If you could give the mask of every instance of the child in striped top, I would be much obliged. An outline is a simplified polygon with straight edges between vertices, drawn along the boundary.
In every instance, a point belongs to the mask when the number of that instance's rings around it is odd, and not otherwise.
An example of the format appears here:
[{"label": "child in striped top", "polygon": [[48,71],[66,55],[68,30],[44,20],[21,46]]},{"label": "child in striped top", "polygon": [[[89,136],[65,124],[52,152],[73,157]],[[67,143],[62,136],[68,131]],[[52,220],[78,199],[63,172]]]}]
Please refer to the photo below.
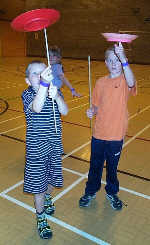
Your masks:
[{"label": "child in striped top", "polygon": [[[26,118],[27,127],[26,134],[26,160],[24,176],[24,192],[30,193],[34,194],[34,198],[37,220],[37,226],[40,237],[44,239],[50,238],[52,235],[52,231],[47,222],[45,214],[51,215],[55,211],[55,207],[52,201],[51,193],[54,187],[62,187],[63,183],[62,168],[62,161],[61,157],[63,152],[62,141],[61,137],[62,135],[60,114],[66,115],[68,112],[68,108],[64,100],[59,94],[56,86],[50,86],[50,83],[53,78],[51,70],[49,72],[49,80],[46,80],[44,75],[41,76],[41,72],[43,75],[47,69],[45,64],[40,61],[34,61],[29,64],[26,70],[26,82],[29,86],[22,94],[22,98],[24,107],[24,111]],[[55,128],[53,106],[53,101],[54,103],[56,124],[57,126],[57,133]]]}]

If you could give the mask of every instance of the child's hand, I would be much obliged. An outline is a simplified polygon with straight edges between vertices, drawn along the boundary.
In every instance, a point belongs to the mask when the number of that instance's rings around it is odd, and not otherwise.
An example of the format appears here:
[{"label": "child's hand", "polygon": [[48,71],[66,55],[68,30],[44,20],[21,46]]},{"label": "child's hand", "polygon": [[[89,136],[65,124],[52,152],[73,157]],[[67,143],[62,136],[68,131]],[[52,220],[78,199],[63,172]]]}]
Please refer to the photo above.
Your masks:
[{"label": "child's hand", "polygon": [[82,95],[78,93],[77,93],[75,89],[72,89],[71,92],[73,97],[81,97]]},{"label": "child's hand", "polygon": [[123,46],[121,42],[120,41],[118,46],[117,44],[114,45],[115,49],[115,53],[118,57],[121,62],[121,63],[125,63],[127,60],[124,50]]},{"label": "child's hand", "polygon": [[94,115],[95,115],[94,110],[93,108],[89,108],[86,113],[88,118],[92,119]]},{"label": "child's hand", "polygon": [[52,82],[53,78],[51,67],[47,67],[41,74],[41,80],[49,84]]},{"label": "child's hand", "polygon": [[56,100],[59,95],[58,94],[57,87],[52,85],[53,84],[51,84],[48,90],[48,94],[49,98],[51,98]]}]

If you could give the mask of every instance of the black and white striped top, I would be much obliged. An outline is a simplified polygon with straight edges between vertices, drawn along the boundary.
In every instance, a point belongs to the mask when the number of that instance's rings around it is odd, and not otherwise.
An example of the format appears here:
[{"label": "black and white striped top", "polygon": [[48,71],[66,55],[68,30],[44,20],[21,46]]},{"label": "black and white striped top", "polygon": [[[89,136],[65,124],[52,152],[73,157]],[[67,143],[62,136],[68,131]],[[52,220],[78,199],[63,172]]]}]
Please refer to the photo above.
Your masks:
[{"label": "black and white striped top", "polygon": [[33,100],[36,94],[36,93],[31,86],[27,88],[29,89],[24,90],[22,94],[22,98],[23,102],[27,125],[26,138],[28,143],[34,139],[34,140],[41,141],[45,141],[49,140],[56,143],[57,145],[60,144],[60,148],[62,148],[62,144],[61,140],[62,136],[62,130],[60,114],[58,108],[57,104],[54,100],[55,113],[57,128],[57,133],[56,133],[54,121],[54,115],[53,108],[52,99],[51,99],[47,97],[46,98],[42,111],[38,113],[32,111],[29,106]]}]

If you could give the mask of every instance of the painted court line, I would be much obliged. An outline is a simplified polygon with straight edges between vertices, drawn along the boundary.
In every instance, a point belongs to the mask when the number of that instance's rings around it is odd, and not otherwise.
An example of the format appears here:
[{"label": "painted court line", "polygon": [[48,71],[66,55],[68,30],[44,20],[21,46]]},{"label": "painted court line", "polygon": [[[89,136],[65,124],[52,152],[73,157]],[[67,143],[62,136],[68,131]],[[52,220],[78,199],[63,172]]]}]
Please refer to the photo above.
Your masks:
[{"label": "painted court line", "polygon": [[8,188],[2,192],[1,191],[0,195],[8,194],[7,193],[18,187],[25,182],[23,181],[25,180],[22,180],[20,181],[14,185]]},{"label": "painted court line", "polygon": [[69,108],[69,112],[79,108],[81,108],[87,105],[89,105],[89,103],[85,103],[87,104],[83,104],[76,107],[74,107],[70,109]]},{"label": "painted court line", "polygon": [[[149,124],[130,139],[123,145],[123,148],[127,146],[130,143],[139,135],[143,132],[150,127],[150,124]],[[120,190],[122,187],[122,191],[123,189],[124,191],[129,192],[133,194],[144,198],[149,199],[149,196],[147,195],[145,195],[141,193],[136,192],[120,186]],[[88,145],[91,141],[88,141],[88,142],[77,148],[72,151],[64,156],[63,156],[62,160],[63,160],[69,156],[83,148]],[[71,170],[68,170],[73,172],[71,173],[75,172],[73,173],[77,174],[75,171]],[[7,191],[9,188],[2,193],[6,192],[5,193],[9,192]],[[82,176],[82,174],[81,173],[81,178],[85,175]],[[9,187],[13,189],[15,188],[13,187]],[[75,186],[74,184],[72,188]],[[104,180],[103,183],[105,184]],[[67,170],[67,169],[68,168],[64,169]],[[19,183],[21,183],[20,181]],[[17,183],[16,185],[18,185]]]},{"label": "painted court line", "polygon": [[[139,197],[143,197],[142,198],[150,200],[150,196],[146,195],[142,193],[137,192],[133,190],[132,190],[119,186],[119,190],[123,190],[124,191],[132,194]],[[101,182],[106,185],[106,182],[104,181]]]},{"label": "painted court line", "polygon": [[82,145],[70,152],[64,156],[62,157],[62,161],[63,160],[71,155],[76,152],[88,145],[89,145],[91,141],[88,141],[88,142]]},{"label": "painted court line", "polygon": [[[137,116],[150,108],[150,104],[149,106],[147,106],[138,112],[137,112],[129,117],[129,120]],[[8,121],[14,120],[19,118],[24,117],[24,115],[20,115],[22,116],[19,116],[5,120],[0,122],[0,124],[4,123]],[[82,106],[82,107],[88,104],[90,103],[88,103],[80,106]],[[79,107],[75,107],[74,108],[71,109],[70,110],[70,111],[74,109],[75,108],[76,109],[77,108]],[[77,100],[79,99],[75,99],[71,101]],[[90,97],[88,96],[83,96],[86,97]]]},{"label": "painted court line", "polygon": [[22,125],[15,128],[11,129],[10,129],[6,131],[0,132],[0,135],[3,134],[17,130],[26,126],[27,125]]},{"label": "painted court line", "polygon": [[70,103],[76,101],[89,97],[89,95],[85,96],[82,96],[75,99],[65,101],[67,102],[65,103]]},{"label": "painted court line", "polygon": [[[46,218],[50,220],[50,221],[63,227],[70,231],[75,233],[95,243],[101,245],[110,245],[110,244],[94,236],[79,229],[66,223],[62,221],[57,218],[50,216]],[[0,196],[18,205],[19,206],[20,206],[34,213],[36,212],[34,208],[29,205],[26,204],[20,201],[5,194],[1,195]]]},{"label": "painted court line", "polygon": [[132,194],[137,196],[142,197],[145,199],[146,199],[150,200],[150,196],[146,195],[142,193],[137,192],[123,187],[119,187],[119,189],[124,191],[127,192],[131,193]]},{"label": "painted court line", "polygon": [[[73,173],[73,174],[81,176],[81,177],[74,182],[61,192],[53,198],[53,200],[54,202],[60,198],[72,189],[77,185],[84,179],[87,178],[88,174],[89,173],[82,174],[78,172],[70,170],[71,169],[63,168],[66,171]],[[139,197],[144,197],[142,198],[150,200],[150,196],[146,195],[142,193],[137,192],[133,190],[125,188],[120,186],[119,189],[132,194]],[[1,191],[0,196],[4,195],[16,188],[22,184],[23,184],[24,181],[23,180],[19,182],[11,187],[10,187],[2,192]],[[106,185],[106,182],[102,180],[102,184]]]},{"label": "painted court line", "polygon": [[129,117],[129,120],[132,119],[142,113],[150,108],[150,105],[144,108],[138,112]]},{"label": "painted court line", "polygon": [[[48,218],[53,222],[59,224],[59,225],[64,227],[80,235],[81,236],[94,242],[97,244],[107,245],[109,244],[105,242],[100,239],[89,234],[76,228],[76,227],[70,225],[60,220],[53,217]],[[19,182],[1,193],[0,192],[0,196],[8,200],[33,212],[35,212],[35,209],[34,209],[28,205],[17,200],[5,194],[8,192],[16,188],[24,182],[22,181]],[[58,200],[60,198],[72,189],[85,178],[87,177],[86,173],[83,177],[81,173],[81,177],[77,180],[71,185],[63,191],[57,195],[54,199],[54,201]],[[150,196],[145,195],[141,193],[136,192],[123,187],[120,187],[121,190],[128,192],[137,196],[139,196],[150,200]],[[150,127],[150,124],[149,124],[141,130],[123,145],[124,148],[126,146],[131,142],[138,136]],[[62,159],[64,159],[83,148],[84,147],[90,143],[92,141],[90,141],[77,148],[63,157]],[[17,129],[24,127],[25,125],[17,127],[15,129],[11,129],[7,131],[3,132],[4,133],[10,132]],[[77,174],[77,172],[71,170],[72,173]],[[105,184],[105,182],[103,181],[101,182]],[[137,113],[136,112],[137,115],[141,112]],[[131,116],[132,118],[134,117],[132,116]],[[66,170],[68,169],[63,169]]]},{"label": "painted court line", "polygon": [[83,176],[85,176],[85,174],[82,174],[76,171],[62,167],[64,168],[62,169],[68,172],[72,173],[76,175],[78,175],[82,177]]},{"label": "painted court line", "polygon": [[136,140],[136,137],[143,133],[143,132],[149,128],[150,128],[150,124],[149,124],[141,130],[130,139],[126,142],[124,143],[123,148],[133,141],[135,138]]},{"label": "painted court line", "polygon": [[54,202],[61,198],[63,196],[75,187],[84,179],[87,177],[83,176],[81,177],[75,181],[70,185],[63,191],[61,192],[57,195],[55,195],[57,196],[53,198],[53,200]]},{"label": "painted court line", "polygon": [[19,116],[5,120],[0,122],[0,124],[5,123],[9,121],[14,120],[19,118],[24,117],[24,115],[20,115],[22,116]]}]

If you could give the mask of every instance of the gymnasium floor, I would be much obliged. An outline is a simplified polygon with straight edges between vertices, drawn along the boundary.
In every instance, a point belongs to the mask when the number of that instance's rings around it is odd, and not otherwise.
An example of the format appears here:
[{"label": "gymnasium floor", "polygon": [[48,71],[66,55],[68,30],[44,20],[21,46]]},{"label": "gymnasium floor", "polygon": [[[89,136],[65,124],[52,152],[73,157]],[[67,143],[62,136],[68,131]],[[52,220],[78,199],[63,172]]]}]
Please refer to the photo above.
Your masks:
[{"label": "gymnasium floor", "polygon": [[[85,111],[89,107],[88,70],[88,62],[81,60],[74,60],[64,59],[63,62],[66,76],[73,85],[83,96],[80,98],[72,98],[70,91],[65,86],[62,90],[70,110],[68,116],[62,117],[63,129],[63,142],[65,154],[63,158],[64,188],[55,190],[53,194],[56,207],[56,213],[48,219],[53,231],[53,236],[51,240],[41,240],[37,234],[35,216],[35,210],[33,204],[33,197],[23,193],[23,180],[25,156],[25,133],[26,127],[21,98],[21,93],[26,87],[24,80],[24,73],[26,65],[35,58],[0,58],[0,98],[8,102],[9,107],[5,113],[1,113],[0,118],[0,208],[0,245],[37,245],[41,244],[66,245],[92,245],[97,244],[106,245],[110,244],[115,245],[150,245],[150,144],[150,66],[138,65],[131,65],[137,80],[138,86],[138,95],[129,99],[129,128],[125,139],[124,146],[118,170],[118,175],[120,182],[120,191],[119,195],[125,204],[122,211],[118,212],[113,210],[105,198],[105,167],[103,174],[103,184],[100,192],[98,192],[96,200],[92,202],[91,207],[85,208],[79,208],[78,203],[79,198],[83,193],[89,167],[91,130],[89,120],[86,116]],[[107,71],[103,62],[91,61],[91,73],[92,87],[97,78],[106,74]]]}]

